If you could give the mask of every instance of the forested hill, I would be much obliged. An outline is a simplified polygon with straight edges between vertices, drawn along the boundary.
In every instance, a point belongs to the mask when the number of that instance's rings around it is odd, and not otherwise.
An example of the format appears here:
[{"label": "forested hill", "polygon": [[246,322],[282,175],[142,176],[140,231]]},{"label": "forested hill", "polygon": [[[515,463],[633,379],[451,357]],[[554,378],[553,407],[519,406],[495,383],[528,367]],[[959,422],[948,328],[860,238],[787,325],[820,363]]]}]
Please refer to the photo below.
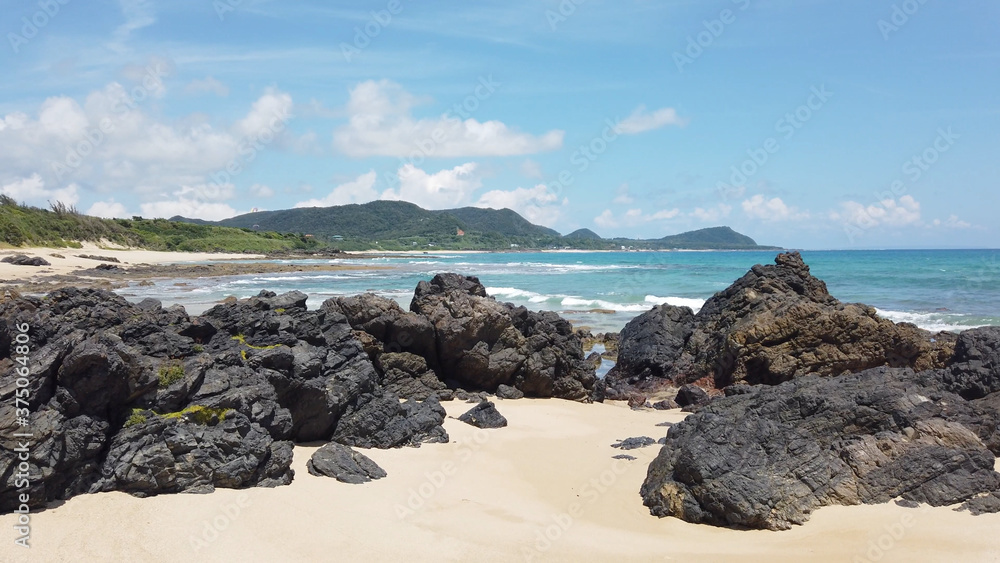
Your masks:
[{"label": "forested hill", "polygon": [[758,246],[754,240],[727,227],[716,227],[648,240],[624,239],[605,239],[589,229],[580,229],[564,237],[552,229],[531,223],[513,210],[467,207],[448,210],[427,210],[409,202],[380,200],[367,203],[328,207],[313,207],[249,213],[214,223],[179,217],[170,220],[256,230],[298,233],[345,250],[392,250],[433,248],[483,250],[568,248],[601,250],[626,249],[765,249],[778,248]]}]

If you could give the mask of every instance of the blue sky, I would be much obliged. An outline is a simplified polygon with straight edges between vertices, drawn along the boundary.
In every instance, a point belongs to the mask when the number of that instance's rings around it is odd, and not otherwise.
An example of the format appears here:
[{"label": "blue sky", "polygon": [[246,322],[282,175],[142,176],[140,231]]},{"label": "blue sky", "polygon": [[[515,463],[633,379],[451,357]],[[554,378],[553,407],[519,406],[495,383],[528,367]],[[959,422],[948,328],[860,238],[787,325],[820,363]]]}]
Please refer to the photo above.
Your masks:
[{"label": "blue sky", "polygon": [[586,226],[602,235],[653,238],[702,227],[729,225],[762,243],[805,248],[880,248],[999,247],[1000,110],[1000,4],[991,1],[773,0],[660,1],[518,0],[463,5],[415,0],[352,2],[349,8],[311,1],[155,0],[0,0],[0,66],[0,191],[41,207],[57,199],[102,216],[187,216],[218,219],[252,210],[404,199],[432,209],[472,205],[509,208],[564,233]]}]

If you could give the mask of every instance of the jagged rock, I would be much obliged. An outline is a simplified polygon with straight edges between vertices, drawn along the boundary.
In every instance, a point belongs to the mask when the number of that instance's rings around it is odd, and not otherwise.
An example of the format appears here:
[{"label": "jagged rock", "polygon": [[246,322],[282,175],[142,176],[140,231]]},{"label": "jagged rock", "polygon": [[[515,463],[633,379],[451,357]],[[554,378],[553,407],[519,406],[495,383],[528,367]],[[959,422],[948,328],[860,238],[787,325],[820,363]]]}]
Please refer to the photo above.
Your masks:
[{"label": "jagged rock", "polygon": [[920,371],[944,367],[953,354],[956,336],[945,332],[934,335],[908,323],[896,324],[877,315],[875,309],[866,305],[841,303],[828,293],[825,283],[812,276],[798,252],[777,255],[774,265],[758,265],[731,286],[710,298],[695,316],[684,308],[660,306],[633,320],[623,331],[618,363],[608,375],[609,384],[620,396],[634,390],[689,383],[708,377],[718,389],[740,382],[774,384],[809,374],[836,376],[879,366],[910,367]]},{"label": "jagged rock", "polygon": [[216,487],[239,488],[253,485],[270,487],[291,483],[292,443],[273,441],[267,432],[238,412],[225,410],[201,421],[199,415],[205,410],[194,410],[190,417],[182,415],[175,418],[153,415],[145,421],[123,429],[113,439],[102,467],[102,476],[90,491],[124,491],[139,497],[193,490],[206,493]]},{"label": "jagged rock", "polygon": [[484,288],[477,278],[450,274],[439,274],[429,282],[423,281],[419,283],[409,309],[430,321],[435,331],[438,367],[442,381],[455,381],[456,386],[494,391],[502,384],[515,387],[529,396],[587,400],[596,380],[593,369],[586,365],[579,338],[573,334],[571,325],[554,313],[535,313],[524,308],[500,303],[487,296]]},{"label": "jagged rock", "polygon": [[951,367],[943,373],[946,388],[955,393],[969,400],[982,398],[1000,390],[1000,327],[982,327],[965,331],[959,335],[956,345]]},{"label": "jagged rock", "polygon": [[496,393],[497,397],[506,400],[514,400],[523,398],[525,396],[523,392],[516,388],[502,384],[498,386]]},{"label": "jagged rock", "polygon": [[119,272],[124,271],[120,266],[113,264],[99,264],[93,268],[98,271]]},{"label": "jagged rock", "polygon": [[446,413],[435,396],[421,402],[411,401],[400,403],[397,397],[389,395],[378,397],[366,397],[364,401],[359,401],[359,406],[351,408],[339,421],[333,439],[342,444],[364,448],[392,448],[406,446],[418,447],[422,443],[448,443],[449,436],[442,426]]},{"label": "jagged rock", "polygon": [[307,469],[311,475],[332,477],[341,482],[352,484],[359,484],[388,476],[385,471],[369,458],[347,446],[335,443],[329,443],[318,449],[307,463]]},{"label": "jagged rock", "polygon": [[613,458],[611,459],[618,459],[630,461],[638,459],[637,458],[633,456],[625,454],[619,454],[611,457]]},{"label": "jagged rock", "polygon": [[678,391],[675,401],[681,407],[699,407],[711,402],[711,398],[705,390],[693,384],[685,384]]},{"label": "jagged rock", "polygon": [[7,256],[0,260],[0,262],[9,263],[14,265],[31,266],[50,266],[49,262],[43,258],[39,257],[29,257],[23,254],[16,254],[18,255]]},{"label": "jagged rock", "polygon": [[808,376],[748,393],[718,399],[670,429],[665,446],[651,465],[640,493],[654,516],[675,516],[691,522],[783,530],[805,521],[817,507],[832,504],[884,503],[896,497],[937,506],[957,503],[1000,487],[1000,474],[994,473],[994,456],[974,430],[957,421],[992,418],[995,425],[1000,413],[991,413],[945,390],[941,371],[915,374],[912,370],[884,367],[836,378]]},{"label": "jagged rock", "polygon": [[490,429],[506,427],[508,422],[497,410],[494,403],[487,401],[483,401],[459,417],[458,420],[479,428]]},{"label": "jagged rock", "polygon": [[646,447],[655,444],[656,442],[653,438],[642,436],[644,437],[633,437],[622,440],[621,441],[611,445],[611,447],[623,450],[631,450]]},{"label": "jagged rock", "polygon": [[435,396],[442,400],[450,400],[454,395],[429,367],[423,357],[406,352],[398,353],[384,353],[379,356],[376,365],[383,374],[383,384],[386,390],[395,394],[402,398],[424,400],[431,396]]}]

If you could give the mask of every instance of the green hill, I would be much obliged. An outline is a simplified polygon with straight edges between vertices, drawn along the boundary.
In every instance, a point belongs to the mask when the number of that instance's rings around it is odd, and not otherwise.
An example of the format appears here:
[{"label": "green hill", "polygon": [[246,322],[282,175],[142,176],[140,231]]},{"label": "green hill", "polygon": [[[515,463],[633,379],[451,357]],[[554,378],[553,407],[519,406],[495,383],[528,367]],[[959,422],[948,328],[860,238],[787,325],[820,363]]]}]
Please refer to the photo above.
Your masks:
[{"label": "green hill", "polygon": [[449,214],[456,217],[464,223],[468,232],[495,233],[507,236],[533,236],[537,237],[552,236],[561,236],[558,232],[549,228],[533,224],[512,210],[506,209],[497,210],[487,208],[466,207],[444,211],[440,213]]},{"label": "green hill", "polygon": [[702,229],[664,237],[655,241],[666,247],[692,249],[725,247],[733,249],[750,248],[755,248],[759,246],[754,239],[739,233],[727,226]]},{"label": "green hill", "polygon": [[598,234],[591,230],[586,228],[582,228],[575,231],[563,237],[566,239],[597,240],[604,240]]}]

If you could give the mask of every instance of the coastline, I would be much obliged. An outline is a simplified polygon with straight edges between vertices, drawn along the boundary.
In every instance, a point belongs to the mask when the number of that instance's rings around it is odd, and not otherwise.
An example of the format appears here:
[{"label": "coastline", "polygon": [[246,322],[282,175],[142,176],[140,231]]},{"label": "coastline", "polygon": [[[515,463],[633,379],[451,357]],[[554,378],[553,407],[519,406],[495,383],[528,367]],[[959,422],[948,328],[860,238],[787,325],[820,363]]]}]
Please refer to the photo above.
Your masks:
[{"label": "coastline", "polygon": [[[994,537],[1000,515],[973,516],[947,507],[906,509],[895,504],[823,507],[807,523],[782,532],[725,529],[650,516],[638,493],[648,465],[661,448],[654,446],[624,452],[639,458],[633,461],[615,461],[610,443],[631,436],[661,437],[667,430],[656,423],[680,421],[685,415],[677,411],[633,411],[622,403],[584,404],[555,399],[496,400],[498,410],[510,420],[508,428],[482,431],[454,419],[473,406],[459,401],[442,402],[449,415],[444,424],[452,439],[449,443],[391,450],[360,450],[386,470],[388,477],[362,485],[350,485],[308,474],[304,463],[317,447],[296,445],[293,466],[297,475],[290,485],[273,488],[219,489],[213,493],[164,495],[141,499],[120,492],[78,496],[32,516],[34,540],[31,550],[8,549],[13,561],[129,560],[160,561],[219,558],[239,552],[246,561],[315,561],[329,559],[332,553],[342,560],[480,561],[802,561],[820,557],[842,561],[990,560],[1000,557]],[[15,515],[0,516],[0,526],[9,529]]]}]

